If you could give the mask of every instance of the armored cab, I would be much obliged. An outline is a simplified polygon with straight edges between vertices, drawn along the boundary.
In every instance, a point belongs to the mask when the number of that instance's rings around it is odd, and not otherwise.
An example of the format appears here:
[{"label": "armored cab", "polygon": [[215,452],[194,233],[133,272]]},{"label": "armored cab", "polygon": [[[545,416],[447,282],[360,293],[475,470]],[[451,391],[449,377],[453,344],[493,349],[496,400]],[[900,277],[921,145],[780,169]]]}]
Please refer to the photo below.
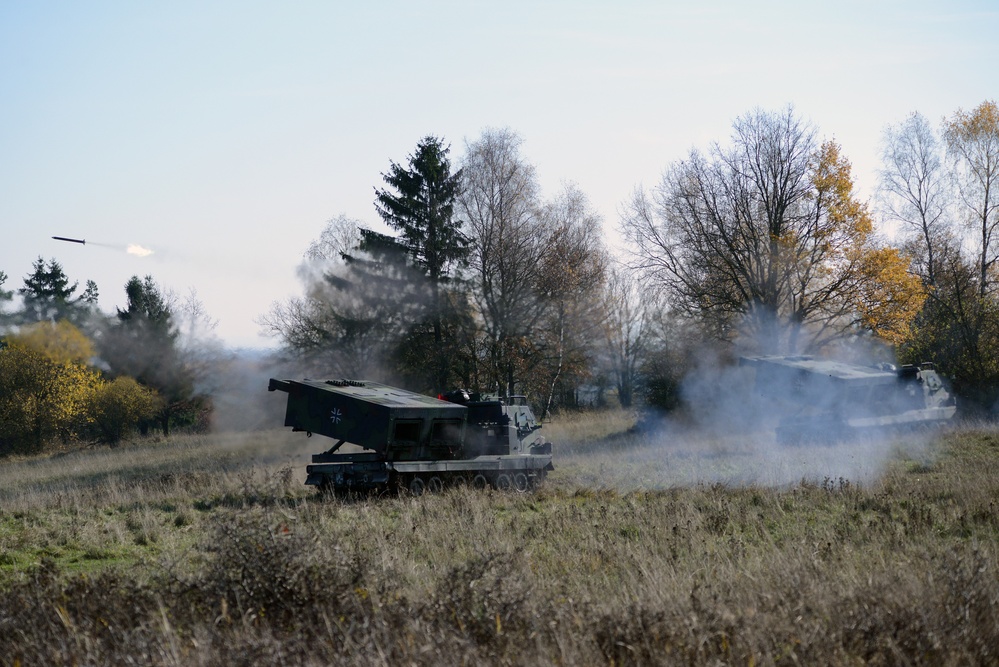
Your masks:
[{"label": "armored cab", "polygon": [[930,364],[896,367],[890,365],[864,366],[805,356],[768,356],[764,357],[743,357],[739,363],[756,368],[756,389],[765,397],[774,401],[775,409],[783,414],[776,431],[778,442],[790,444],[806,442],[831,442],[860,436],[890,434],[902,431],[937,426],[950,420],[956,412],[956,404],[944,381]]},{"label": "armored cab", "polygon": [[[502,400],[467,396],[464,392],[448,395],[453,400],[441,400],[374,382],[347,380],[270,380],[268,390],[288,393],[285,424],[296,431],[321,434],[337,441],[328,451],[313,456],[306,483],[337,491],[368,490],[376,488],[403,486],[418,494],[425,488],[438,489],[452,482],[467,481],[480,485],[526,490],[538,482],[552,469],[551,447],[536,431],[540,428],[522,396],[509,405]],[[348,443],[361,448],[362,452],[338,453],[341,446]]]}]

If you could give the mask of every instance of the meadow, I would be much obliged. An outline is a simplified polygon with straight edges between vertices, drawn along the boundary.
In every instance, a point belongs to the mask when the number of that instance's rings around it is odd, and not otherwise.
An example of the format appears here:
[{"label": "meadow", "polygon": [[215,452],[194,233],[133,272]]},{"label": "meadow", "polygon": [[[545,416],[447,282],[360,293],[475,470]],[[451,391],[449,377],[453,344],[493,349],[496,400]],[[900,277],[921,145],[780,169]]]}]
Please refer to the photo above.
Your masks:
[{"label": "meadow", "polygon": [[635,430],[631,414],[612,412],[567,416],[543,427],[554,448],[556,469],[540,490],[524,494],[457,488],[416,498],[405,495],[342,499],[325,497],[304,486],[304,466],[323,443],[284,431],[176,437],[0,462],[0,664],[151,664],[155,665],[276,664],[594,664],[999,664],[999,430],[987,425],[964,425],[930,437],[807,448],[776,448],[765,434],[704,433],[660,425]]}]

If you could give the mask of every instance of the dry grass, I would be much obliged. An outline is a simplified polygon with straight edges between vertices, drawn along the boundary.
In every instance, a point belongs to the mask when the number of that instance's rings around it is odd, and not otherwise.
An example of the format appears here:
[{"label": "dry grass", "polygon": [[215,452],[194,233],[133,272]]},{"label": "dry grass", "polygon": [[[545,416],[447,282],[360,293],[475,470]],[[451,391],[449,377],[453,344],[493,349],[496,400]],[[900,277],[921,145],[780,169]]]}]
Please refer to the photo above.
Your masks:
[{"label": "dry grass", "polygon": [[775,663],[995,664],[999,642],[999,433],[985,428],[948,434],[936,442],[879,444],[859,477],[826,473],[865,453],[862,445],[777,454],[753,438],[627,433],[632,420],[625,414],[593,414],[544,426],[556,446],[557,469],[544,489],[527,496],[457,488],[436,496],[331,500],[301,488],[306,454],[323,444],[276,432],[228,438],[194,438],[1,465],[0,479],[0,663],[249,664],[280,662],[311,664],[660,664]]}]

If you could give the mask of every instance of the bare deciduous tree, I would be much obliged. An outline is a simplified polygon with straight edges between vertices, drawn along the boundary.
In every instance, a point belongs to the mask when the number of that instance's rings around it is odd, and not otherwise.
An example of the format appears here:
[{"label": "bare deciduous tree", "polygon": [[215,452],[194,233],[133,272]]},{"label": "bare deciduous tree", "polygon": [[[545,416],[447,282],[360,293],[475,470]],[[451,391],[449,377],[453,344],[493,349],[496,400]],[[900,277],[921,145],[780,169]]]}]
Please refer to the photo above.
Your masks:
[{"label": "bare deciduous tree", "polygon": [[596,351],[603,314],[600,308],[600,289],[604,280],[607,260],[601,237],[600,218],[591,207],[585,194],[575,185],[567,184],[559,195],[544,206],[541,213],[544,250],[541,258],[537,292],[547,307],[539,337],[545,345],[542,364],[548,370],[547,395],[544,416],[551,411],[558,387],[564,378],[571,378],[573,387],[588,377]]},{"label": "bare deciduous tree", "polygon": [[463,185],[458,201],[461,217],[466,222],[471,246],[470,263],[475,298],[482,318],[486,341],[489,380],[496,388],[511,392],[518,379],[517,348],[529,340],[537,323],[544,312],[545,304],[537,292],[539,272],[545,249],[539,207],[540,192],[534,168],[520,154],[521,139],[509,129],[485,131],[478,140],[466,145],[466,153],[462,167]]},{"label": "bare deciduous tree", "polygon": [[319,238],[311,242],[303,257],[308,261],[323,261],[342,262],[344,258],[356,249],[361,241],[360,229],[362,225],[359,221],[342,213],[328,220]]},{"label": "bare deciduous tree", "polygon": [[993,275],[999,259],[999,160],[999,106],[993,101],[985,101],[969,113],[958,109],[951,119],[945,122],[944,131],[948,152],[952,158],[957,178],[960,199],[965,208],[969,225],[976,233],[978,250],[979,295],[984,297],[992,293],[999,277]]},{"label": "bare deciduous tree", "polygon": [[879,200],[887,217],[904,225],[911,240],[907,245],[914,257],[916,266],[925,282],[932,287],[936,282],[936,266],[942,245],[948,242],[948,208],[950,204],[949,182],[942,158],[942,146],[928,121],[920,113],[913,113],[901,123],[885,129],[882,153],[883,166],[879,181]]},{"label": "bare deciduous tree", "polygon": [[[906,264],[896,250],[876,247],[867,207],[855,198],[849,165],[834,142],[817,143],[813,130],[789,108],[779,113],[755,111],[735,121],[731,148],[714,145],[707,157],[694,149],[688,158],[671,166],[653,193],[636,192],[623,221],[624,232],[635,248],[634,267],[663,288],[677,312],[701,321],[713,335],[726,340],[740,339],[765,353],[791,352],[818,347],[863,325],[888,337],[900,335],[922,303],[920,285],[905,273]],[[891,293],[892,301],[873,298],[877,293]]]},{"label": "bare deciduous tree", "polygon": [[[943,135],[949,160],[940,161],[939,150],[928,124],[916,113],[898,128],[889,129],[882,180],[890,176],[887,187],[900,207],[888,211],[916,229],[922,245],[922,262],[916,264],[931,287],[928,300],[915,323],[915,329],[899,350],[900,359],[907,362],[936,361],[954,381],[964,409],[991,408],[999,392],[999,259],[999,106],[988,100],[969,112],[959,110],[943,123]],[[945,190],[943,173],[957,196],[932,198],[931,193]]]},{"label": "bare deciduous tree", "polygon": [[266,334],[280,339],[286,350],[307,360],[318,373],[344,377],[392,379],[396,377],[396,372],[387,368],[391,355],[409,327],[425,315],[429,301],[427,284],[421,272],[407,262],[404,249],[393,243],[381,244],[387,238],[367,230],[361,230],[358,235],[369,240],[360,242],[367,250],[354,249],[353,254],[341,253],[337,259],[307,261],[300,270],[305,289],[305,295],[272,304],[270,311],[258,320]]},{"label": "bare deciduous tree", "polygon": [[634,275],[622,266],[610,271],[605,287],[604,307],[606,314],[603,328],[610,371],[614,378],[620,404],[626,408],[632,406],[637,385],[639,370],[643,362],[648,338],[648,318],[655,307],[647,308],[651,296],[643,291]]}]

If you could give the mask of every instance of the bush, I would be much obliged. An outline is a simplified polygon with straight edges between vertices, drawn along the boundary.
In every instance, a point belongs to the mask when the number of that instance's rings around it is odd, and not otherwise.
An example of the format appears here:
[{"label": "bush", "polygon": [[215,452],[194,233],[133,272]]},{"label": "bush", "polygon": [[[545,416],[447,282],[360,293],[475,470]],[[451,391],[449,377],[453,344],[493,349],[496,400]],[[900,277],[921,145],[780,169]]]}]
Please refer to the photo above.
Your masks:
[{"label": "bush", "polygon": [[119,443],[125,436],[132,432],[141,421],[151,419],[161,407],[161,401],[155,391],[142,386],[132,378],[122,376],[110,382],[103,382],[92,394],[89,404],[89,414],[99,432],[101,440],[112,445]]},{"label": "bush", "polygon": [[46,443],[58,438],[65,442],[84,432],[88,426],[87,404],[101,382],[99,373],[79,362],[54,360],[44,354],[12,342],[8,347],[0,351],[0,453],[27,453],[40,451]]}]

